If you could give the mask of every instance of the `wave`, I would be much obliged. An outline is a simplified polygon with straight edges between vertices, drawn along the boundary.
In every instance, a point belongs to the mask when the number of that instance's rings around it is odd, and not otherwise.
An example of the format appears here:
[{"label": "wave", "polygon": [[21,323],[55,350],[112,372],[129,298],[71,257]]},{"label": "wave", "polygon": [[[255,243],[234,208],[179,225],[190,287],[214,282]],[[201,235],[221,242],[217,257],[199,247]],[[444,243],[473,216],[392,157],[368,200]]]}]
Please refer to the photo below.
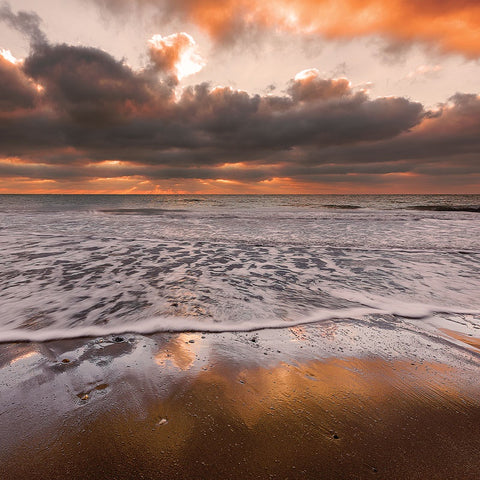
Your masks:
[{"label": "wave", "polygon": [[133,323],[116,326],[112,325],[101,326],[95,325],[73,328],[46,328],[38,330],[24,330],[20,329],[0,331],[0,343],[25,342],[44,342],[58,340],[126,334],[151,334],[163,332],[176,333],[192,332],[213,333],[230,333],[251,332],[265,330],[276,330],[314,324],[334,320],[347,319],[352,320],[364,318],[369,315],[377,315],[394,316],[417,320],[429,318],[434,314],[462,314],[479,315],[480,311],[454,307],[449,307],[391,301],[386,301],[384,305],[362,305],[364,306],[338,309],[319,309],[307,316],[291,320],[271,320],[260,323],[251,321],[234,323],[224,322],[220,323],[212,321],[208,322],[199,322],[197,318],[187,317],[154,317]]},{"label": "wave", "polygon": [[119,215],[161,215],[170,213],[175,212],[175,213],[180,212],[185,212],[188,210],[178,209],[172,209],[150,208],[121,208],[117,209],[102,209],[97,211],[108,214]]},{"label": "wave", "polygon": [[439,205],[415,205],[417,206],[412,206],[406,207],[410,210],[428,211],[451,212],[469,212],[480,213],[480,206],[475,206],[465,205],[461,206]]},{"label": "wave", "polygon": [[358,205],[354,205],[334,204],[325,204],[321,207],[332,209],[361,209],[362,207]]}]

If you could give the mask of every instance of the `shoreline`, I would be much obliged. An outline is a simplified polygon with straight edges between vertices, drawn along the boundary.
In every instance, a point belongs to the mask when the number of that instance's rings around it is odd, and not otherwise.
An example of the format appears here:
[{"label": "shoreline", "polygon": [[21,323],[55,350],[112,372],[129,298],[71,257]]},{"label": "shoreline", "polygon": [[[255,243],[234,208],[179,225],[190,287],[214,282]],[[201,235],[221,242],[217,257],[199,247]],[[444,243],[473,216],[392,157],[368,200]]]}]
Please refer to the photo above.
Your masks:
[{"label": "shoreline", "polygon": [[0,392],[0,475],[2,479],[73,479],[246,478],[381,478],[478,479],[480,438],[480,388],[478,384],[479,350],[471,345],[463,348],[439,338],[436,342],[417,333],[366,325],[332,322],[323,325],[241,334],[162,333],[148,336],[128,334],[118,338],[77,339],[37,343],[4,344],[0,354],[1,379]]}]

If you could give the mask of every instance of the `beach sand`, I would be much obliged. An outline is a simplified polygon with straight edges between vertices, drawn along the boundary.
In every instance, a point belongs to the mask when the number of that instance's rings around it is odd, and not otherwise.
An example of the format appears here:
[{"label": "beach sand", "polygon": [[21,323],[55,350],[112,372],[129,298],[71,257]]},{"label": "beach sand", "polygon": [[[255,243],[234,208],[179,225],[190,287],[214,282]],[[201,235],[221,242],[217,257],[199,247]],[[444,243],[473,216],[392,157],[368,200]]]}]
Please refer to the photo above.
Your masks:
[{"label": "beach sand", "polygon": [[377,326],[333,322],[322,325],[242,334],[159,334],[147,336],[132,334],[91,339],[0,345],[0,476],[2,480],[41,479],[300,479],[480,479],[480,396],[478,339],[469,337],[470,343],[450,343],[451,333],[441,338]]}]

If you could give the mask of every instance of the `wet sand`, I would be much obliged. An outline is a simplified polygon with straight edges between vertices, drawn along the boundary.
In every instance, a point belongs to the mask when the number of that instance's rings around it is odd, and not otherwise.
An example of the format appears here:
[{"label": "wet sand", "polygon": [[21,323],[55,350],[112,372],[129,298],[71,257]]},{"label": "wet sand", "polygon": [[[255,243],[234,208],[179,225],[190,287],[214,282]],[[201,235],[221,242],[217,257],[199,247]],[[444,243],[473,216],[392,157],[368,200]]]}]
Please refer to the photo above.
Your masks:
[{"label": "wet sand", "polygon": [[478,479],[480,475],[480,396],[478,338],[469,337],[470,343],[453,344],[444,338],[388,329],[384,327],[333,323],[322,325],[244,334],[186,334],[128,335],[39,343],[0,344],[0,476],[1,480],[42,479],[298,479]]}]

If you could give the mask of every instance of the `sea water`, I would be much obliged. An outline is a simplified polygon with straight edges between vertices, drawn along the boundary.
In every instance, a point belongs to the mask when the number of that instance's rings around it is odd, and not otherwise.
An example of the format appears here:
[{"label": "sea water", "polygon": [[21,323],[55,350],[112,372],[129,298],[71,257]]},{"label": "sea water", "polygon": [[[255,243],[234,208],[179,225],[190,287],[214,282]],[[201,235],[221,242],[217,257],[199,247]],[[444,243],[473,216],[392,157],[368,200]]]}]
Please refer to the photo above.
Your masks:
[{"label": "sea water", "polygon": [[98,336],[128,332],[195,331],[210,332],[258,330],[332,321],[366,322],[379,320],[392,327],[415,325],[417,329],[431,332],[431,326],[448,325],[456,330],[480,328],[480,195],[257,195],[0,195],[0,342]]}]

